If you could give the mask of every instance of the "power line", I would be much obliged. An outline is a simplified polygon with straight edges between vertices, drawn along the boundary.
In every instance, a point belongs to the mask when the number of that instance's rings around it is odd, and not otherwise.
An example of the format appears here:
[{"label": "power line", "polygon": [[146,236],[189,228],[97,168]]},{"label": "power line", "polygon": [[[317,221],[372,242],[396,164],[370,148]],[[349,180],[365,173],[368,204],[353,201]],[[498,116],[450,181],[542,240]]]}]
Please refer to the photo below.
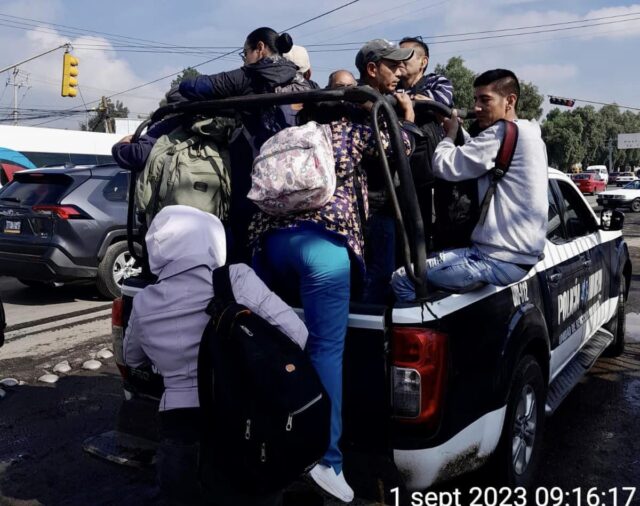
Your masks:
[{"label": "power line", "polygon": [[[133,37],[86,29],[60,24],[35,19],[4,14],[0,13],[0,17],[22,20],[37,23],[65,28],[83,34],[87,33],[100,35],[106,38],[112,38],[156,44],[164,45],[166,43],[145,39]],[[18,23],[29,26],[31,23],[19,22]],[[35,26],[40,26],[36,24]]]},{"label": "power line", "polygon": [[[285,32],[304,25],[347,7],[359,1],[360,0],[351,0],[351,1],[331,10],[285,29],[281,32]],[[183,72],[181,71],[170,74],[120,92],[115,93],[105,98],[112,98],[149,85],[175,76]],[[234,53],[241,48],[236,48],[222,55],[191,66],[192,69],[220,59]],[[56,120],[52,120],[34,125],[37,126],[48,123]],[[100,102],[97,100],[89,103],[90,104]],[[68,109],[73,111],[74,108]]]},{"label": "power line", "polygon": [[[640,16],[634,18],[600,23],[596,23],[588,25],[567,27],[518,33],[510,34],[494,35],[482,37],[469,38],[453,40],[430,42],[432,41],[427,41],[430,45],[439,44],[437,45],[445,44],[465,42],[493,39],[497,39],[509,37],[516,37],[535,34],[556,32],[589,28],[606,25],[617,24],[627,22],[640,20]],[[337,48],[333,49],[310,49],[307,51],[316,53],[327,52],[338,52],[353,51],[355,48]]]}]

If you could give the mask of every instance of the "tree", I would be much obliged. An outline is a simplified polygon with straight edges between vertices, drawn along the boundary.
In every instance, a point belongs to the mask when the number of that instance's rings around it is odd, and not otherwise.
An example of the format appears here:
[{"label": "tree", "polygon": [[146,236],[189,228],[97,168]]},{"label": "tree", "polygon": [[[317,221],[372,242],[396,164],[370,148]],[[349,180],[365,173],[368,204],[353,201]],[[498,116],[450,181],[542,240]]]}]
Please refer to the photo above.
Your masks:
[{"label": "tree", "polygon": [[537,86],[530,82],[520,82],[521,91],[517,106],[517,114],[519,118],[531,120],[537,120],[541,117],[543,110],[541,106],[544,100],[544,96],[540,94]]},{"label": "tree", "polygon": [[553,109],[547,116],[546,120],[542,125],[542,137],[546,144],[549,164],[565,171],[569,170],[571,166],[584,158],[584,146],[581,141],[584,128],[582,120],[579,116],[574,115],[569,111],[562,112],[558,109]]},{"label": "tree", "polygon": [[115,123],[114,118],[124,118],[128,117],[129,111],[122,102],[116,100],[115,104],[108,98],[103,98],[102,102],[95,111],[96,111],[95,115],[91,116],[86,123],[80,123],[81,130],[86,131],[106,132],[110,133],[115,132]]},{"label": "tree", "polygon": [[[464,60],[460,57],[453,57],[447,61],[447,65],[437,65],[435,69],[435,73],[444,75],[452,82],[454,90],[454,103],[456,107],[471,109],[474,105],[474,90],[473,83],[477,75],[471,70],[464,65]],[[532,83],[528,82],[521,82],[521,92],[517,108],[518,116],[524,119],[539,119],[543,111],[541,106],[543,102],[544,98],[539,92],[538,87]]]},{"label": "tree", "polygon": [[453,83],[454,93],[453,97],[456,108],[472,108],[474,103],[473,82],[476,76],[474,72],[467,68],[464,64],[464,60],[460,57],[453,57],[448,60],[447,65],[437,65],[434,73],[444,75]]},{"label": "tree", "polygon": [[188,68],[183,69],[182,73],[178,75],[175,79],[172,80],[171,84],[171,88],[172,88],[178,85],[185,79],[191,79],[201,75],[197,69],[190,67],[186,67]]}]

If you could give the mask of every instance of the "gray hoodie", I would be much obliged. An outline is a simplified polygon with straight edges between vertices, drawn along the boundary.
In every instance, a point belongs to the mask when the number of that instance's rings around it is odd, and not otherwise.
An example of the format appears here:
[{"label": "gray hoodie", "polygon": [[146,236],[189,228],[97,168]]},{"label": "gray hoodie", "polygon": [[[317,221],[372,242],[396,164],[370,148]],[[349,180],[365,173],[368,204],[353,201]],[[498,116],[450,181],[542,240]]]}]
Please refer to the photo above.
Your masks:
[{"label": "gray hoodie", "polygon": [[[164,378],[165,390],[160,403],[160,411],[199,406],[197,387],[197,357],[200,340],[210,317],[204,312],[213,295],[212,270],[224,264],[226,259],[226,244],[224,228],[217,217],[187,206],[167,206],[155,217],[146,236],[151,271],[158,276],[158,283],[148,286],[134,297],[133,308],[124,339],[124,360],[127,365],[137,367],[152,363]],[[251,268],[243,264],[230,265],[231,284],[236,300],[277,327],[304,349],[308,334],[307,329],[292,309],[266,287]]]},{"label": "gray hoodie", "polygon": [[[541,130],[537,123],[524,120],[516,120],[519,136],[512,163],[507,173],[498,183],[484,223],[478,223],[472,234],[471,240],[482,252],[495,259],[511,263],[531,265],[536,264],[544,248],[547,226],[548,200],[547,196],[548,180],[548,168],[546,148],[541,136]],[[435,177],[451,181],[458,181],[480,178],[478,184],[479,202],[482,202],[490,181],[490,172],[494,165],[497,154],[504,135],[504,123],[498,122],[467,141],[463,146],[456,147],[448,136],[439,143],[434,153],[433,168]]]}]

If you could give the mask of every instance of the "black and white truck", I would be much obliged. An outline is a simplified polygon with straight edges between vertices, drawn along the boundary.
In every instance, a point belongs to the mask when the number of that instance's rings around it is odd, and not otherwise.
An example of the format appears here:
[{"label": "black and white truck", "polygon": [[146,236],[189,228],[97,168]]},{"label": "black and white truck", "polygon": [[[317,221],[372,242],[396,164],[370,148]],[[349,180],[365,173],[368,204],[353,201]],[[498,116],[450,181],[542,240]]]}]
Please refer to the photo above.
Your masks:
[{"label": "black and white truck", "polygon": [[[373,306],[352,302],[344,360],[343,447],[347,450],[370,452],[387,457],[409,490],[422,490],[488,463],[494,464],[503,484],[525,487],[531,485],[540,456],[544,423],[603,352],[614,356],[623,352],[625,331],[625,302],[631,277],[631,262],[621,231],[624,217],[619,211],[606,211],[598,218],[570,179],[558,170],[548,170],[549,225],[544,256],[521,281],[508,287],[486,286],[460,295],[418,287],[415,302]],[[156,397],[162,381],[150,370],[132,370],[122,361],[122,341],[133,298],[149,281],[133,277],[124,282],[121,299],[114,301],[113,334],[115,357],[123,377],[125,394],[115,443],[105,449],[105,438],[93,438],[85,443],[86,450],[126,463],[150,454],[134,429],[150,425],[134,421],[132,406]],[[396,160],[404,205],[396,208],[399,228],[404,232],[405,267],[426,254],[421,218],[407,162]],[[260,100],[299,102],[327,100],[383,101],[370,90],[358,88],[352,90],[303,92],[288,97],[264,95]],[[241,99],[228,99],[210,107],[237,106]],[[395,117],[382,105],[373,110]]]}]

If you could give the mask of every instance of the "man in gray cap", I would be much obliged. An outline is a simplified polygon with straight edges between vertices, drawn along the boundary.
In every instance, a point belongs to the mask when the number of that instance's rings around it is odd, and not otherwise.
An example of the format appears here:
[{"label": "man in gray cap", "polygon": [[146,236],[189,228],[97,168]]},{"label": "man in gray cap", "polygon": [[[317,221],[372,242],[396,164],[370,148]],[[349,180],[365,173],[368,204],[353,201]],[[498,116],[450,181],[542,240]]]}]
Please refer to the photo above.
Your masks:
[{"label": "man in gray cap", "polygon": [[[379,168],[379,160],[364,156],[361,166],[368,176],[369,217],[365,227],[365,261],[367,268],[363,290],[363,301],[367,303],[385,303],[392,295],[389,283],[396,264],[396,240],[395,221],[385,181]],[[402,48],[384,39],[375,39],[364,44],[356,56],[355,63],[360,73],[359,85],[368,85],[383,94],[394,94],[402,111],[400,119],[404,119],[405,128],[416,120],[409,94],[396,93],[396,87],[407,72],[405,62],[414,56],[414,48]]]},{"label": "man in gray cap", "polygon": [[360,80],[361,84],[367,84],[384,94],[391,93],[395,93],[397,85],[406,72],[406,68],[404,62],[408,60],[413,56],[414,50],[411,48],[402,48],[384,39],[374,39],[364,44],[357,54],[355,63],[360,73]]}]

